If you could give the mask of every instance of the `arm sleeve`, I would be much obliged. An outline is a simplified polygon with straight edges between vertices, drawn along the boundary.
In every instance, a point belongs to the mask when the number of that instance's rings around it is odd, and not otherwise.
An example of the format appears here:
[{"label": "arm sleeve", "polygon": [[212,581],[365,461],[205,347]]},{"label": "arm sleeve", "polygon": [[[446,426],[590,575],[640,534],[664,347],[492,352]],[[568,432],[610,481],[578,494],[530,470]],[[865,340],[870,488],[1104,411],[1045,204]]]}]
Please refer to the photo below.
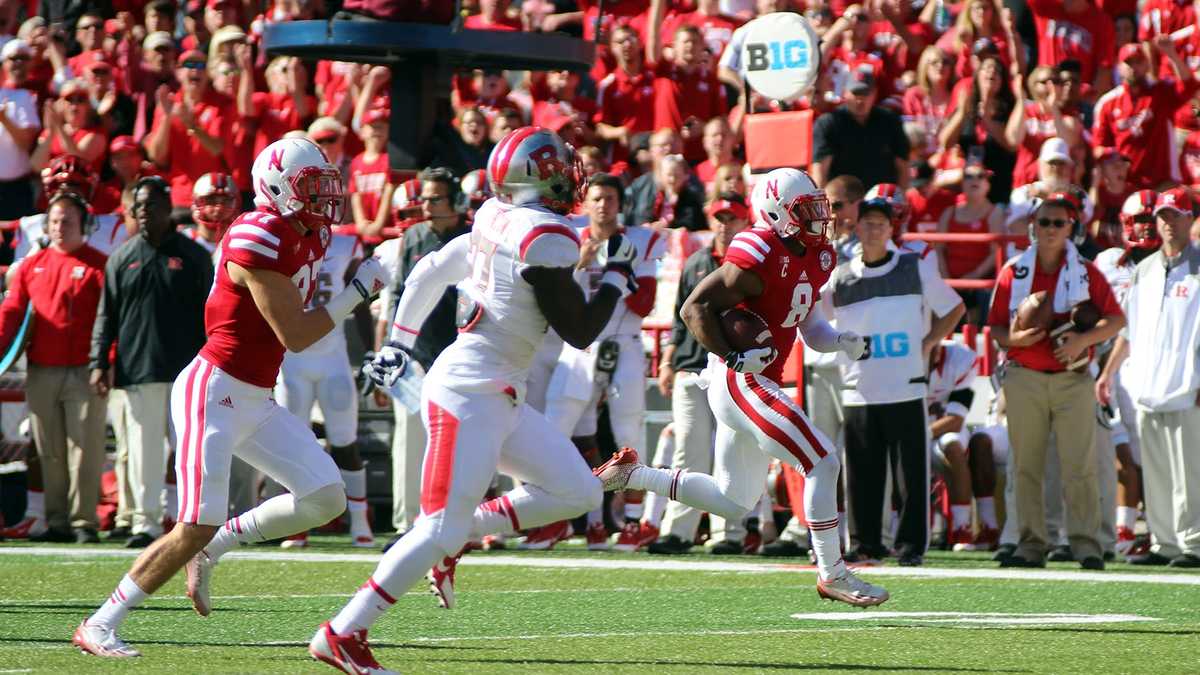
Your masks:
[{"label": "arm sleeve", "polygon": [[840,333],[827,320],[822,309],[822,302],[815,302],[804,320],[799,323],[798,327],[806,345],[819,352],[828,353],[838,351],[837,339]]},{"label": "arm sleeve", "polygon": [[22,268],[17,270],[12,284],[0,305],[0,345],[9,345],[14,338],[23,318],[30,300],[24,277],[24,264]]},{"label": "arm sleeve", "polygon": [[657,279],[653,276],[637,276],[638,290],[634,293],[626,297],[624,301],[631,312],[643,318],[650,314],[653,309],[657,290]]},{"label": "arm sleeve", "polygon": [[118,279],[117,273],[120,268],[120,260],[114,257],[109,259],[106,264],[102,292],[93,329],[89,368],[94,369],[105,369],[109,367],[109,355],[112,344],[116,338],[117,323],[120,311],[117,295]]},{"label": "arm sleeve", "polygon": [[465,234],[454,239],[437,251],[423,257],[412,269],[405,282],[389,334],[389,341],[397,341],[410,349],[414,344],[420,328],[429,314],[443,297],[445,289],[470,276],[469,250],[471,237]]},{"label": "arm sleeve", "polygon": [[928,265],[918,263],[918,268],[922,284],[922,292],[926,303],[937,317],[944,316],[962,302],[960,296]]},{"label": "arm sleeve", "polygon": [[945,414],[950,415],[955,415],[965,419],[968,414],[974,398],[974,391],[968,386],[963,388],[957,389],[951,392],[945,410]]}]

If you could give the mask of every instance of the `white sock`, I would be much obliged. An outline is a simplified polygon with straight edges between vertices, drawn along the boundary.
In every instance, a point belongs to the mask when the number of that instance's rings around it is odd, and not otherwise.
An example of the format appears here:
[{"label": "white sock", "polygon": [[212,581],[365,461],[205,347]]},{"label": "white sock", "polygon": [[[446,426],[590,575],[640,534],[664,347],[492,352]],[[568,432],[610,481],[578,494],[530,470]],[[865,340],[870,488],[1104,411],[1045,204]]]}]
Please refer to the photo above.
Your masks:
[{"label": "white sock", "polygon": [[644,510],[643,502],[639,499],[636,503],[627,498],[624,507],[624,514],[627,522],[635,522],[641,520]]},{"label": "white sock", "polygon": [[587,524],[589,528],[598,524],[603,525],[603,515],[602,508],[598,508],[587,512]]},{"label": "white sock", "polygon": [[662,495],[666,495],[668,499],[678,501],[706,512],[718,515],[729,520],[739,520],[746,515],[747,509],[724,495],[715,479],[707,474],[641,466],[630,475],[629,489],[644,490]]},{"label": "white sock", "polygon": [[816,463],[805,477],[804,513],[808,524],[812,550],[815,555],[820,578],[827,581],[845,574],[839,525],[842,519],[838,516],[836,499],[840,465],[836,455],[831,454]]},{"label": "white sock", "polygon": [[1118,527],[1126,528],[1132,531],[1136,527],[1137,511],[1135,508],[1126,506],[1118,506],[1116,510],[1116,523]]},{"label": "white sock", "polygon": [[35,518],[44,521],[46,520],[44,493],[41,489],[27,489],[27,506],[24,514],[26,518]]},{"label": "white sock", "polygon": [[215,560],[241,543],[252,543],[288,537],[321,525],[339,514],[332,512],[336,494],[337,509],[344,509],[344,491],[340,484],[332,484],[321,488],[311,494],[299,499],[288,493],[272,497],[250,511],[230,519],[218,532],[204,550]]},{"label": "white sock", "polygon": [[[257,508],[229,519],[220,529],[205,548],[210,558],[215,561],[241,543],[254,543],[267,540],[259,530],[255,515]],[[268,500],[264,505],[272,501]]]},{"label": "white sock", "polygon": [[331,622],[332,630],[339,635],[346,635],[359,630],[366,630],[404,593],[423,578],[435,563],[447,555],[418,521],[417,526],[403,537],[385,553],[369,579],[335,617]]},{"label": "white sock", "polygon": [[365,469],[353,470],[355,471],[341,470],[340,472],[345,486],[347,501],[347,509],[352,512],[357,511],[366,511],[367,507],[366,498],[366,478]]},{"label": "white sock", "polygon": [[983,527],[991,529],[998,529],[998,523],[996,514],[994,497],[976,497],[976,507],[980,521]]},{"label": "white sock", "polygon": [[359,630],[364,630],[368,628],[389,608],[395,603],[395,598],[382,589],[370,576],[345,606],[331,621],[331,627],[335,634],[344,636]]},{"label": "white sock", "polygon": [[968,504],[951,504],[951,514],[952,528],[956,530],[962,527],[970,527],[971,521],[971,510],[969,502]]},{"label": "white sock", "polygon": [[87,623],[116,629],[124,621],[129,611],[140,604],[148,595],[126,574],[121,580],[107,601],[92,615],[88,618]]},{"label": "white sock", "polygon": [[660,525],[663,517],[669,500],[666,496],[653,492],[649,492],[645,498],[645,503],[643,521],[657,529]]}]

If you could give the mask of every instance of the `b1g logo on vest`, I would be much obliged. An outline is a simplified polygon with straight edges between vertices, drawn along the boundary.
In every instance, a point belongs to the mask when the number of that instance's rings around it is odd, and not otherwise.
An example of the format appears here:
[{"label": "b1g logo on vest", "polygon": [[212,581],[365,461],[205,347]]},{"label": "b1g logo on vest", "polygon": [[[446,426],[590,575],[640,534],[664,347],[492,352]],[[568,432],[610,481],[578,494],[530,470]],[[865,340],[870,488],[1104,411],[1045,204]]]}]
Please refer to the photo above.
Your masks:
[{"label": "b1g logo on vest", "polygon": [[799,97],[815,83],[820,65],[819,41],[815,32],[804,16],[789,12],[778,12],[761,16],[745,26],[746,36],[741,55],[743,74],[751,87],[766,97],[783,101],[789,101]]},{"label": "b1g logo on vest", "polygon": [[877,359],[888,358],[900,358],[908,356],[910,352],[910,343],[908,335],[902,332],[894,332],[883,334],[873,334],[868,336],[868,348],[867,353],[863,358]]}]

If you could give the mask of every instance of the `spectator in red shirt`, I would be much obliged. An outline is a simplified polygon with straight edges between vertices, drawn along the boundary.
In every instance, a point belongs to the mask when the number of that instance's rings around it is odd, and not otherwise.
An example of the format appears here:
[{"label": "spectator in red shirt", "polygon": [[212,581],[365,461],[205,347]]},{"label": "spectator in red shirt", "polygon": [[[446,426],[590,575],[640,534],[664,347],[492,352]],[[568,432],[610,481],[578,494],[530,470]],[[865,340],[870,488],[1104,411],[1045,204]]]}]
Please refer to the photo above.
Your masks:
[{"label": "spectator in red shirt", "polygon": [[[938,232],[977,234],[1003,234],[1005,230],[1005,216],[1003,208],[999,208],[987,198],[992,173],[980,164],[970,164],[963,170],[962,197],[958,203],[942,212],[938,226]],[[962,242],[953,242],[937,246],[943,277],[959,279],[991,279],[995,273],[995,244]],[[968,307],[971,323],[980,324],[982,317],[981,304],[986,304],[987,296],[983,297],[983,303],[979,303],[975,293],[961,293]]]},{"label": "spectator in red shirt", "polygon": [[288,131],[306,126],[316,111],[316,98],[307,93],[308,76],[307,69],[297,57],[280,56],[272,60],[266,70],[267,92],[255,92],[252,73],[247,68],[250,64],[249,49],[238,49],[242,72],[238,90],[237,105],[240,116],[257,127],[251,157],[256,156],[265,147]]},{"label": "spectator in red shirt", "polygon": [[694,171],[696,176],[705,187],[707,191],[711,191],[711,186],[714,180],[716,171],[720,166],[727,164],[737,164],[733,151],[736,139],[725,117],[713,117],[704,125],[702,144],[705,153],[706,159],[695,166]]},{"label": "spectator in red shirt", "polygon": [[721,12],[719,0],[698,0],[695,5],[695,11],[672,13],[663,22],[660,36],[665,45],[671,45],[676,32],[680,26],[692,26],[699,29],[703,41],[710,55],[710,62],[715,64],[729,43],[735,30],[742,25],[743,21],[735,17],[727,16]]},{"label": "spectator in red shirt", "polygon": [[235,114],[232,101],[211,89],[205,54],[193,50],[184,53],[176,70],[181,89],[173,96],[166,86],[160,86],[156,94],[157,104],[153,129],[145,140],[147,155],[160,167],[171,184],[171,198],[177,209],[190,209],[192,186],[195,180],[205,173],[226,171],[225,151],[228,137],[235,122]]},{"label": "spectator in red shirt", "polygon": [[625,26],[613,30],[610,44],[616,67],[597,85],[597,111],[595,121],[597,134],[600,138],[615,143],[612,154],[614,162],[627,158],[630,142],[635,134],[653,131],[653,120],[654,74],[644,67],[641,41],[635,29]]},{"label": "spectator in red shirt", "polygon": [[1094,219],[1090,229],[1098,247],[1102,250],[1113,247],[1123,247],[1120,213],[1127,197],[1135,191],[1129,180],[1130,159],[1111,149],[1097,160],[1096,180],[1090,194],[1091,200],[1094,205]]},{"label": "spectator in red shirt", "polygon": [[923,152],[929,154],[936,152],[938,133],[945,122],[952,99],[951,88],[951,75],[955,60],[939,47],[931,46],[923,50],[916,69],[916,84],[905,90],[902,100],[902,118],[906,126],[914,123],[922,129],[927,142]]},{"label": "spectator in red shirt", "polygon": [[391,179],[389,160],[386,150],[390,113],[385,109],[373,109],[364,116],[359,135],[366,149],[351,161],[349,194],[354,223],[358,235],[364,243],[376,244],[382,241],[381,231],[389,225],[392,197],[395,187]]},{"label": "spectator in red shirt", "polygon": [[31,155],[31,162],[35,170],[43,169],[51,159],[63,155],[74,155],[83,159],[98,176],[103,166],[107,149],[107,141],[103,130],[98,126],[86,84],[81,80],[70,80],[61,86],[59,99],[45,102],[43,106],[43,130],[38,144]]},{"label": "spectator in red shirt", "polygon": [[591,124],[596,112],[596,102],[589,97],[578,93],[579,74],[564,70],[531,74],[529,91],[533,104],[531,119],[534,126],[549,126],[548,121],[564,116],[571,118],[572,122],[584,131],[586,145],[594,141],[594,135],[591,131]]},{"label": "spectator in red shirt", "polygon": [[1153,40],[1154,46],[1170,60],[1178,79],[1149,80],[1150,64],[1140,45],[1127,45],[1121,49],[1119,71],[1122,82],[1097,102],[1093,127],[1093,142],[1098,155],[1113,149],[1130,158],[1132,162],[1130,180],[1136,188],[1153,188],[1172,179],[1175,170],[1171,149],[1170,126],[1175,110],[1200,90],[1200,85],[1180,57],[1169,35],[1160,35]]},{"label": "spectator in red shirt", "polygon": [[501,31],[508,32],[523,30],[520,19],[509,16],[508,11],[511,0],[479,0],[479,13],[467,17],[462,24],[465,29]]},{"label": "spectator in red shirt", "polygon": [[82,76],[87,84],[89,96],[95,108],[106,137],[132,134],[136,117],[136,105],[130,97],[119,90],[118,83],[124,81],[123,75],[116,72],[111,59],[102,52],[92,52],[93,58],[83,66]]},{"label": "spectator in red shirt", "polygon": [[81,54],[71,58],[67,61],[76,77],[80,76],[81,68],[77,66],[82,56],[92,50],[103,50],[104,26],[105,20],[99,13],[92,11],[86,11],[76,20],[74,35],[75,41],[79,47]]},{"label": "spectator in red shirt", "polygon": [[96,509],[99,499],[100,477],[104,461],[105,402],[89,387],[87,366],[91,332],[102,290],[105,256],[85,243],[83,224],[88,205],[78,196],[61,194],[51,200],[45,227],[51,244],[27,257],[13,275],[11,286],[0,308],[0,343],[11,344],[30,305],[33,312],[30,333],[37,337],[30,341],[26,353],[28,365],[25,389],[34,441],[40,459],[49,529],[43,541],[98,542]]},{"label": "spectator in red shirt", "polygon": [[1138,38],[1143,41],[1148,41],[1161,34],[1169,34],[1195,23],[1197,18],[1194,0],[1145,0],[1139,16]]},{"label": "spectator in red shirt", "polygon": [[171,35],[165,32],[154,32],[146,36],[139,47],[136,42],[118,50],[118,65],[125,78],[122,88],[136,102],[137,116],[133,133],[134,137],[140,139],[145,136],[153,122],[156,100],[156,93],[161,86],[167,86],[170,91],[179,89],[179,81],[176,76],[177,50]]},{"label": "spectator in red shirt", "polygon": [[1112,19],[1098,8],[1093,0],[1028,0],[1028,7],[1033,15],[1038,39],[1038,50],[1039,65],[1053,65],[1068,59],[1078,60],[1081,65],[1083,82],[1092,84],[1097,93],[1107,92],[1112,87],[1112,71],[1115,48],[1115,34]]},{"label": "spectator in red shirt", "polygon": [[1074,151],[1083,147],[1083,127],[1080,118],[1064,111],[1065,101],[1061,86],[1053,69],[1047,66],[1038,66],[1031,73],[1028,80],[1028,91],[1032,100],[1024,100],[1025,91],[1020,75],[1015,75],[1011,81],[1017,99],[1005,129],[1008,144],[1017,148],[1016,166],[1013,171],[1013,185],[1018,186],[1038,180],[1037,157],[1046,139],[1057,137],[1065,141]]},{"label": "spectator in red shirt", "polygon": [[747,192],[742,165],[733,163],[719,165],[714,172],[712,181],[708,184],[707,194],[710,199],[724,193],[735,193],[743,195]]},{"label": "spectator in red shirt", "polygon": [[[701,143],[702,125],[705,120],[724,115],[728,111],[722,86],[716,78],[715,68],[706,64],[707,56],[699,30],[692,26],[681,26],[676,32],[671,61],[658,64],[655,70],[654,89],[654,127],[678,129],[684,142],[683,155],[688,161],[694,163],[704,159],[704,151]],[[648,60],[657,61],[660,49],[653,35],[647,47]]]},{"label": "spectator in red shirt", "polygon": [[156,0],[146,5],[144,10],[143,21],[144,32],[148,35],[160,31],[170,34],[175,34],[175,19],[178,9],[175,3],[171,0]]}]

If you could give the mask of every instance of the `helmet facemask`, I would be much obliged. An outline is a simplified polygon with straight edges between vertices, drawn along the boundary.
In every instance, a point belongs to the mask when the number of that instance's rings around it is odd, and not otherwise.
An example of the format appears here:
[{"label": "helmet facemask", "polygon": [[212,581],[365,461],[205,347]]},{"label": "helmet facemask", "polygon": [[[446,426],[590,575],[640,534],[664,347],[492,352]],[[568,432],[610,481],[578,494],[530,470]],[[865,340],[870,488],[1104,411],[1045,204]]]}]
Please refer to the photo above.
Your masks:
[{"label": "helmet facemask", "polygon": [[340,173],[332,167],[314,167],[303,168],[292,180],[293,197],[288,200],[288,206],[294,216],[311,229],[322,226],[331,226],[342,222],[344,211],[344,198]]},{"label": "helmet facemask", "polygon": [[797,197],[788,208],[787,212],[791,221],[782,225],[780,231],[784,238],[797,237],[804,245],[818,246],[829,242],[829,229],[833,219],[827,196],[823,192]]}]

